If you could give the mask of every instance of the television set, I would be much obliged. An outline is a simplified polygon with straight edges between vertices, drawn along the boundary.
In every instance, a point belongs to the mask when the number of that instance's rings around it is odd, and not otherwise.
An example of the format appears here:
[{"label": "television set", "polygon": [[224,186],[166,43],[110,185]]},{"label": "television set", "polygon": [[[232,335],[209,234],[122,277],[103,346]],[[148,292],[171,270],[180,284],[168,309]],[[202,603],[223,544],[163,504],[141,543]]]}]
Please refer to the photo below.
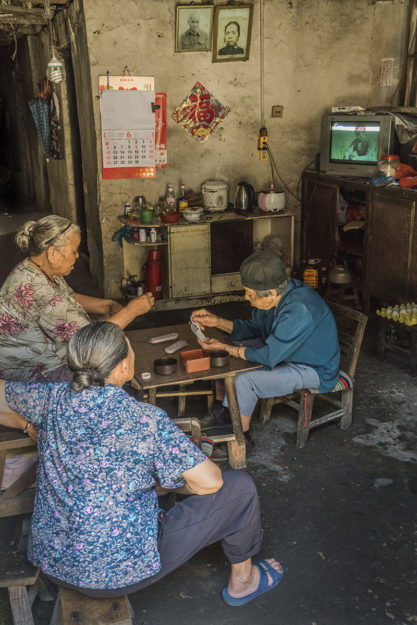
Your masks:
[{"label": "television set", "polygon": [[379,174],[377,164],[383,154],[393,153],[395,137],[395,131],[392,117],[387,114],[347,114],[336,113],[324,115],[322,121],[320,155],[320,171],[328,175],[373,178]]}]

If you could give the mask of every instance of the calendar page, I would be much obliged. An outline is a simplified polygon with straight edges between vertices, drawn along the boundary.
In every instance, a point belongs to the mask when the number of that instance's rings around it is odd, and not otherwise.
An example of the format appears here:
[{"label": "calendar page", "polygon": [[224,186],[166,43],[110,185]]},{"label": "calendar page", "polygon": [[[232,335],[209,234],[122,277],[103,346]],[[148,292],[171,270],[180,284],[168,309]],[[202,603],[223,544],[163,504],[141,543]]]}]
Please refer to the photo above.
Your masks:
[{"label": "calendar page", "polygon": [[101,97],[102,147],[103,169],[103,179],[138,178],[155,177],[155,93],[150,91],[122,91],[102,90]]}]

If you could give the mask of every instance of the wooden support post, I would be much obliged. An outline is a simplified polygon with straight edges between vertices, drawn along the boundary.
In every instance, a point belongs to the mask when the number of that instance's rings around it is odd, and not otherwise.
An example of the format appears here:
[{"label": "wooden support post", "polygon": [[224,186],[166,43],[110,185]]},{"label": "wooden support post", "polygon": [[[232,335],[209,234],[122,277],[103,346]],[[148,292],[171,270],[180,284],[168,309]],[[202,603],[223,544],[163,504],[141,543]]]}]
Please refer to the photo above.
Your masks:
[{"label": "wooden support post", "polygon": [[235,469],[241,469],[246,467],[246,444],[241,422],[234,381],[234,376],[229,376],[224,379],[229,408],[233,430],[236,440],[234,441],[228,441],[228,453],[230,466]]},{"label": "wooden support post", "polygon": [[13,586],[8,588],[11,611],[12,611],[13,619],[15,625],[35,625],[31,611],[31,607],[26,586]]}]

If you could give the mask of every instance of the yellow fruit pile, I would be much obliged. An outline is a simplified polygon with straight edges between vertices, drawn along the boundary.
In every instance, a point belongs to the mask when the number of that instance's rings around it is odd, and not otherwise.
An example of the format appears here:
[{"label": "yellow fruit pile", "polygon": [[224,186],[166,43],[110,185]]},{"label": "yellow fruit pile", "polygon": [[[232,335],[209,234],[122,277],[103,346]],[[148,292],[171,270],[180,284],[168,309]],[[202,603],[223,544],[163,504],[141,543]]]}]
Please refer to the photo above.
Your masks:
[{"label": "yellow fruit pile", "polygon": [[384,307],[375,311],[377,315],[391,320],[397,322],[410,326],[417,325],[417,305],[415,302],[414,302],[392,306]]}]

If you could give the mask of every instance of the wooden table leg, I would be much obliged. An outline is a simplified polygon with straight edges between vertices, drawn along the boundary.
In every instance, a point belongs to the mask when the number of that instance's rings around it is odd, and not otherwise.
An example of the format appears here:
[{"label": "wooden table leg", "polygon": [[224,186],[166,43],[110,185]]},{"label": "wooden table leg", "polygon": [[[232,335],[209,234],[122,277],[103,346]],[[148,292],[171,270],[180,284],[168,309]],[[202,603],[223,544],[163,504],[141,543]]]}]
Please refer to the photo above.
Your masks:
[{"label": "wooden table leg", "polygon": [[186,401],[186,392],[185,394],[184,390],[186,387],[186,385],[180,384],[179,387],[180,394],[178,398],[178,404],[177,411],[178,417],[182,417],[185,415]]},{"label": "wooden table leg", "polygon": [[229,463],[232,468],[237,469],[242,469],[246,467],[246,445],[240,418],[240,414],[235,387],[234,376],[229,376],[224,380],[233,430],[233,431],[237,440],[228,442],[228,447]]},{"label": "wooden table leg", "polygon": [[149,388],[148,391],[148,403],[153,404],[151,405],[156,405],[156,396],[157,388]]}]

